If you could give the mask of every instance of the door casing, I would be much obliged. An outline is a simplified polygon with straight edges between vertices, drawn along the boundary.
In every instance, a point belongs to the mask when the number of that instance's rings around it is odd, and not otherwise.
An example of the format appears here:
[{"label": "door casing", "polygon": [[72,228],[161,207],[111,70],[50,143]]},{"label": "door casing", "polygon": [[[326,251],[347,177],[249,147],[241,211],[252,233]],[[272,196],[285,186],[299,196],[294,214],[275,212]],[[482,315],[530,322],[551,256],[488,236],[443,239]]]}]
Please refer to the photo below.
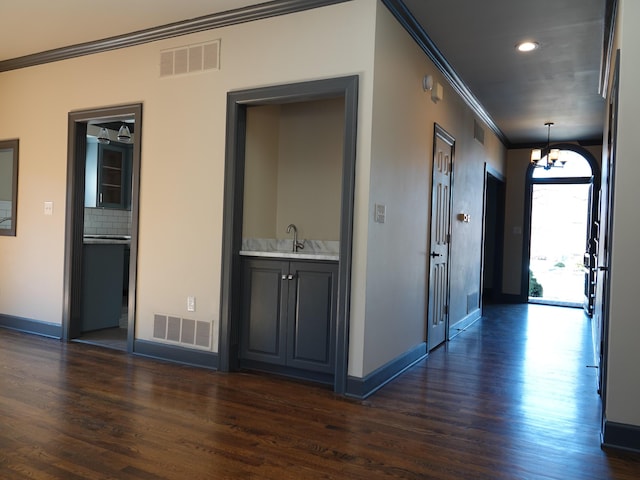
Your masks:
[{"label": "door casing", "polygon": [[219,371],[235,371],[238,367],[239,327],[241,293],[241,261],[239,253],[241,248],[242,234],[246,122],[246,111],[249,106],[282,104],[340,97],[344,97],[345,109],[345,120],[343,154],[338,285],[338,302],[336,318],[336,355],[334,379],[334,391],[339,394],[346,394],[349,339],[350,298],[353,233],[358,97],[358,75],[228,92],[227,97],[227,128],[226,145],[221,284],[220,330],[219,337]]},{"label": "door casing", "polygon": [[68,150],[65,242],[63,297],[62,340],[69,341],[79,336],[81,327],[82,259],[84,220],[85,174],[86,152],[86,138],[87,126],[90,121],[116,121],[120,119],[133,118],[136,126],[133,133],[131,212],[132,216],[129,273],[127,352],[133,352],[135,329],[135,312],[137,260],[139,202],[141,151],[142,103],[76,111],[68,114]]}]

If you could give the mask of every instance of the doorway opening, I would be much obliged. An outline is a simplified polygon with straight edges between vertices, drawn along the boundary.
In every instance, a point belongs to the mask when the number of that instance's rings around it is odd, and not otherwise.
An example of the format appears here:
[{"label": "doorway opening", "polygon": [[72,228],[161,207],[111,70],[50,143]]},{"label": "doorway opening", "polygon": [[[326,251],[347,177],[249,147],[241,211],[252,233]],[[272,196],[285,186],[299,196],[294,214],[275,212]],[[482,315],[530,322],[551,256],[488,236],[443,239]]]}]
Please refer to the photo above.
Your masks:
[{"label": "doorway opening", "polygon": [[502,255],[504,244],[504,217],[506,192],[505,187],[505,177],[485,163],[485,184],[484,207],[482,274],[482,304],[499,303],[502,283],[502,272],[503,266]]},{"label": "doorway opening", "polygon": [[[235,371],[241,367],[241,361],[249,360],[247,353],[257,345],[280,359],[282,365],[288,368],[300,363],[298,358],[287,360],[292,342],[290,333],[300,333],[299,329],[289,328],[288,302],[296,296],[288,294],[286,303],[283,292],[298,291],[300,298],[307,282],[327,285],[330,278],[332,295],[337,301],[328,311],[335,317],[334,327],[327,339],[332,344],[327,350],[332,357],[324,381],[333,385],[334,392],[344,394],[347,386],[348,331],[355,180],[355,159],[358,76],[345,77],[229,92],[227,99],[227,125],[223,241],[219,359],[219,371]],[[256,113],[270,115],[270,112],[255,107],[292,105],[341,98],[343,123],[340,174],[342,181],[337,193],[340,197],[338,209],[339,215],[337,273],[302,271],[290,258],[287,262],[287,269],[277,273],[273,263],[266,269],[254,262],[248,266],[244,255],[248,246],[246,237],[243,248],[243,227],[250,227],[259,233],[262,228],[250,218],[245,219],[244,202],[251,202],[245,195],[245,181],[251,182],[246,170],[248,153],[247,143],[248,121],[254,121]],[[274,307],[263,315],[270,322],[261,322],[260,327],[253,330],[257,335],[248,340],[242,337],[252,325],[241,320],[251,303],[247,293],[268,296],[268,301],[258,303]],[[289,242],[296,254],[296,225],[290,224],[284,228],[294,237]],[[296,202],[303,199],[288,192],[288,202]],[[314,360],[318,352],[303,348]],[[262,329],[270,325],[276,329],[265,333]],[[283,354],[278,348],[286,342],[287,346]],[[257,274],[253,277],[246,274],[247,269]],[[275,373],[288,374],[286,370],[279,369]],[[305,309],[310,312],[319,311],[315,308]],[[306,331],[311,336],[314,326]],[[267,217],[260,214],[261,223]],[[263,200],[260,211],[266,207]],[[300,311],[300,302],[295,306]],[[295,371],[288,376],[297,376]],[[309,364],[307,357],[303,363]],[[290,221],[283,219],[285,225]]]},{"label": "doorway opening", "polygon": [[77,341],[132,352],[135,328],[135,287],[137,261],[138,205],[139,188],[141,123],[142,105],[134,105],[73,112],[69,114],[69,138],[68,156],[63,331],[62,340]]},{"label": "doorway opening", "polygon": [[588,151],[573,145],[569,148],[560,145],[560,166],[547,169],[530,166],[527,179],[528,189],[527,215],[529,219],[527,258],[525,293],[528,302],[571,307],[583,307],[589,315],[593,307],[593,292],[589,262],[594,246],[595,210],[598,205],[593,186],[599,179],[597,164]]}]

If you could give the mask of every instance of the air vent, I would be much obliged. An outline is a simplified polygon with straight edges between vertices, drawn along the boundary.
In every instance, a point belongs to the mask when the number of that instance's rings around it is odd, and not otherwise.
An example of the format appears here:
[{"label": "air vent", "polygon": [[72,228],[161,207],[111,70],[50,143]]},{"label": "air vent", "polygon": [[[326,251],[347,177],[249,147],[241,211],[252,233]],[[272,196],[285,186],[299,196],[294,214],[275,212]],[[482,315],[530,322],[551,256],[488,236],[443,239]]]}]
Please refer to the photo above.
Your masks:
[{"label": "air vent", "polygon": [[160,54],[160,77],[166,77],[219,69],[220,47],[220,40],[216,40],[211,42],[190,45],[173,49],[163,50]]},{"label": "air vent", "polygon": [[210,348],[210,342],[211,324],[207,322],[199,321],[172,316],[155,314],[154,318],[153,337],[156,338],[178,343],[198,346],[206,348]]},{"label": "air vent", "polygon": [[485,133],[484,130],[478,121],[474,119],[474,138],[484,145],[484,137]]}]

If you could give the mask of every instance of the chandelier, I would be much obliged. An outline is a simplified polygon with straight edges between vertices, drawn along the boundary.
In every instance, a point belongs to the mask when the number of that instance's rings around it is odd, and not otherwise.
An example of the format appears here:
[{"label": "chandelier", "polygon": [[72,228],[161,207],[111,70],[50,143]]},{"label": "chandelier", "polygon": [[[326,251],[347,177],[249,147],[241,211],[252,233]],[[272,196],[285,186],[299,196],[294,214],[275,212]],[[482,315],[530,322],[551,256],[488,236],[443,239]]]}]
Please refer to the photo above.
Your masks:
[{"label": "chandelier", "polygon": [[560,160],[560,149],[550,149],[550,127],[555,124],[552,122],[546,122],[545,125],[548,129],[548,132],[546,150],[547,154],[544,158],[544,163],[543,161],[542,152],[543,150],[539,148],[532,149],[531,154],[531,163],[536,167],[540,167],[548,170],[553,167],[563,167],[567,160]]}]

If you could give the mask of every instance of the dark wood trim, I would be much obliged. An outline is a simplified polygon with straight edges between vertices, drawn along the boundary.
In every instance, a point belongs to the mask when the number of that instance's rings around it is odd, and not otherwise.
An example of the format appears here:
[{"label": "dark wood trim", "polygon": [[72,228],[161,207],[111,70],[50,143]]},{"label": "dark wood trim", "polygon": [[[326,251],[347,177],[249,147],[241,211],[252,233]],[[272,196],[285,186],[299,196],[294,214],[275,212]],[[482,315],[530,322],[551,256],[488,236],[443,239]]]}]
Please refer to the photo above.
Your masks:
[{"label": "dark wood trim", "polygon": [[482,310],[478,308],[461,319],[454,324],[449,326],[448,335],[449,340],[450,340],[457,336],[476,322],[482,318]]},{"label": "dark wood trim", "polygon": [[240,255],[242,228],[244,177],[244,154],[246,127],[246,110],[248,106],[300,102],[343,96],[345,101],[345,131],[343,153],[343,171],[341,213],[340,254],[338,280],[338,299],[336,333],[336,353],[334,391],[342,395],[346,389],[347,377],[351,276],[353,233],[353,212],[355,189],[355,169],[357,132],[358,76],[342,77],[229,92],[227,98],[227,122],[223,227],[219,353],[219,368],[223,371],[232,371],[238,369],[238,327],[237,323],[240,301]]},{"label": "dark wood trim", "polygon": [[134,340],[133,353],[136,355],[193,366],[214,369],[218,369],[218,354],[211,352],[185,348],[181,347],[142,340]]},{"label": "dark wood trim", "polygon": [[498,138],[505,146],[509,146],[508,139],[469,88],[428,35],[424,29],[406,6],[402,0],[382,0],[382,2],[390,11],[399,23],[403,26],[418,45],[444,76],[454,89],[477,116],[483,122],[493,131]]},{"label": "dark wood trim", "polygon": [[603,46],[602,51],[600,72],[599,93],[605,98],[607,98],[608,92],[610,73],[611,75],[611,64],[612,58],[618,7],[618,0],[606,0],[604,19]]},{"label": "dark wood trim", "polygon": [[349,376],[347,382],[346,396],[363,399],[371,395],[403,373],[417,363],[427,357],[427,343],[423,342],[409,350],[395,359],[366,376],[362,378],[358,378]]},{"label": "dark wood trim", "polygon": [[630,425],[613,422],[605,420],[603,424],[603,429],[601,442],[603,447],[621,449],[640,453],[640,426]]},{"label": "dark wood trim", "polygon": [[199,32],[288,14],[345,2],[350,0],[273,0],[273,1],[231,10],[187,20],[94,41],[50,50],[7,60],[0,61],[0,72],[8,71],[112,50],[124,48]]},{"label": "dark wood trim", "polygon": [[62,329],[60,325],[36,320],[6,315],[0,315],[0,327],[43,336],[59,339],[62,333]]},{"label": "dark wood trim", "polygon": [[63,294],[62,339],[67,342],[80,334],[80,327],[83,235],[84,225],[84,206],[85,162],[77,160],[85,158],[87,124],[90,121],[109,120],[121,118],[134,118],[136,127],[132,133],[133,141],[132,169],[131,228],[128,309],[129,314],[127,351],[132,353],[135,334],[135,312],[136,302],[139,198],[141,158],[142,103],[76,111],[68,114],[68,150],[64,269]]}]

